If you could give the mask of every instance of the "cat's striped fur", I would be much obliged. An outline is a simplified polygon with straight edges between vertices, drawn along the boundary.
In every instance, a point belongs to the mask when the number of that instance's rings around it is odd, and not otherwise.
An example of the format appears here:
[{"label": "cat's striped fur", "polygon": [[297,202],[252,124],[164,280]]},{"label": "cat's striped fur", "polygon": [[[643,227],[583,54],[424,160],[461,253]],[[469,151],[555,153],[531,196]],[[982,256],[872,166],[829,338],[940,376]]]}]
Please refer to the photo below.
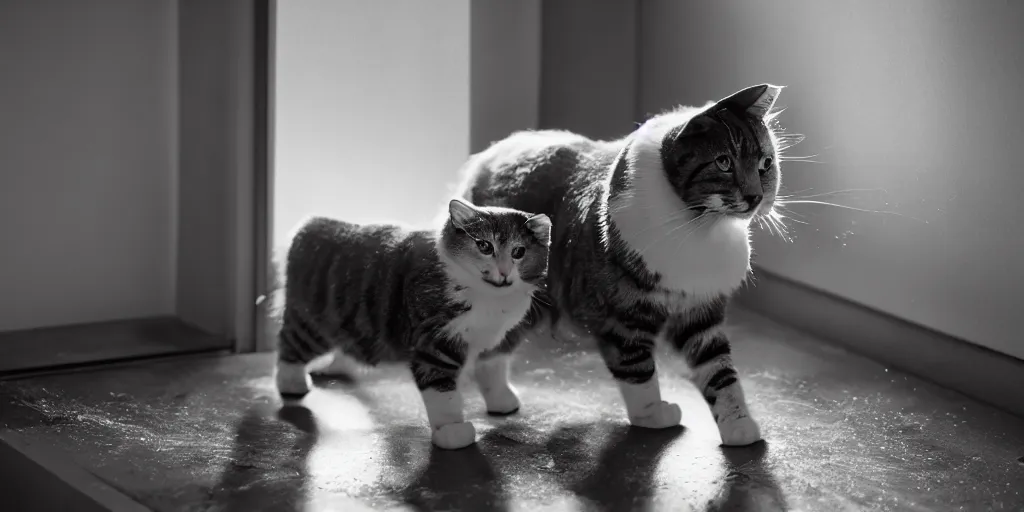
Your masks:
[{"label": "cat's striped fur", "polygon": [[459,448],[475,442],[474,426],[464,420],[458,377],[466,363],[477,362],[476,376],[490,413],[511,414],[519,409],[519,399],[508,381],[508,357],[534,318],[529,312],[533,295],[545,284],[551,225],[548,217],[499,207],[479,208],[455,198],[449,205],[449,217],[440,231],[408,231],[393,225],[358,225],[320,217],[307,221],[293,238],[286,259],[278,345],[277,387],[284,396],[301,396],[310,391],[310,366],[325,356],[335,356],[338,362],[354,360],[370,366],[382,363],[407,363],[424,398],[434,443],[443,448]]},{"label": "cat's striped fur", "polygon": [[693,367],[692,378],[714,414],[724,445],[744,445],[760,440],[760,428],[750,416],[730,355],[730,344],[722,328],[728,298],[745,280],[750,268],[749,224],[754,216],[769,214],[780,182],[775,138],[767,122],[781,87],[760,84],[699,108],[683,107],[651,118],[626,137],[612,141],[596,141],[565,131],[530,131],[516,133],[473,156],[463,170],[462,196],[478,204],[503,206],[549,214],[554,224],[548,283],[558,330],[595,337],[610,372],[620,385],[629,418],[634,425],[661,428],[678,424],[682,416],[678,406],[661,400],[653,353],[657,339],[667,341]]}]

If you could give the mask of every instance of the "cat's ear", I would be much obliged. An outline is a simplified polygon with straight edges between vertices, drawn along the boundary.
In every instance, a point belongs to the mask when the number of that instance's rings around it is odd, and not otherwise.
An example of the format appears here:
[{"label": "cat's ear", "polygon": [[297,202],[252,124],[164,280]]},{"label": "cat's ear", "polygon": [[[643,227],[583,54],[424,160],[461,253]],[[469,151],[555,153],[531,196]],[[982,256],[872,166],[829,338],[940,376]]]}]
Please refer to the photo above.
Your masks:
[{"label": "cat's ear", "polygon": [[539,242],[544,245],[550,245],[550,236],[552,225],[550,218],[544,214],[538,214],[527,219],[526,224]]},{"label": "cat's ear", "polygon": [[766,117],[776,101],[783,88],[784,87],[768,84],[760,84],[739,91],[719,101],[717,105],[743,111],[754,117],[761,118]]},{"label": "cat's ear", "polygon": [[687,136],[695,135],[707,132],[711,130],[714,123],[714,121],[704,113],[701,113],[688,120],[683,130],[683,134]]},{"label": "cat's ear", "polygon": [[449,204],[449,211],[451,219],[456,227],[463,227],[474,222],[480,216],[480,211],[473,205],[463,200],[454,197]]}]

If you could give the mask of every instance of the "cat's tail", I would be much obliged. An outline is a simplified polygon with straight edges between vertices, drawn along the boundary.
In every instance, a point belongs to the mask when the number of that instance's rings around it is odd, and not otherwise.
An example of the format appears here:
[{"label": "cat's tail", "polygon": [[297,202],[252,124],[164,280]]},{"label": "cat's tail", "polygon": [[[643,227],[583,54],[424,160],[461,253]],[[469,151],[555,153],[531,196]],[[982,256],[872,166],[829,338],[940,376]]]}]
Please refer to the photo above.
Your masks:
[{"label": "cat's tail", "polygon": [[269,320],[268,324],[273,328],[275,334],[281,326],[283,316],[285,283],[285,269],[288,247],[276,247],[271,252],[271,257],[267,270],[267,287],[265,293],[257,297],[255,305],[265,304],[264,313]]}]

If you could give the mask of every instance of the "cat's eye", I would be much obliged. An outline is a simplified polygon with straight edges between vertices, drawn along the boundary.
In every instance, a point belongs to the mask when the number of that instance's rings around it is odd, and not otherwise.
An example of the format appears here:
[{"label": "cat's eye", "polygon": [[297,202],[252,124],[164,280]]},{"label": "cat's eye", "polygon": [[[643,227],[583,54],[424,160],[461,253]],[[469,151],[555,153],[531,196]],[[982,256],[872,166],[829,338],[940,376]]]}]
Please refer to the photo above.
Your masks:
[{"label": "cat's eye", "polygon": [[520,259],[525,256],[526,248],[522,246],[518,246],[513,248],[511,252],[511,257],[514,259]]},{"label": "cat's eye", "polygon": [[476,244],[480,252],[485,255],[491,255],[494,250],[493,245],[489,241],[481,240],[477,240]]},{"label": "cat's eye", "polygon": [[772,167],[773,161],[772,157],[768,156],[764,157],[760,170],[763,172],[766,171]]},{"label": "cat's eye", "polygon": [[724,172],[728,172],[731,169],[732,163],[731,159],[727,155],[723,155],[716,158],[715,161],[716,164],[719,169]]}]

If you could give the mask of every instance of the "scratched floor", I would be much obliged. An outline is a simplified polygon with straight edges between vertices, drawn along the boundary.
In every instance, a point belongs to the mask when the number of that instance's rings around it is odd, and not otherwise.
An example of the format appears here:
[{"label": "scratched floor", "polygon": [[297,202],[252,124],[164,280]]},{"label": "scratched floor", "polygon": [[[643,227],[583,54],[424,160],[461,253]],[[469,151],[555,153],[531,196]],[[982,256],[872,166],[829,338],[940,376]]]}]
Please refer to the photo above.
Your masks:
[{"label": "scratched floor", "polygon": [[684,404],[684,428],[656,431],[628,429],[614,385],[594,353],[577,347],[526,347],[518,361],[514,379],[526,403],[520,415],[505,419],[488,418],[474,389],[468,404],[480,441],[472,448],[449,453],[431,448],[419,398],[408,376],[395,371],[354,384],[327,381],[300,403],[282,406],[272,386],[272,355],[195,359],[0,384],[2,428],[56,447],[112,485],[155,510],[668,510],[1024,510],[1024,421],[814,340],[745,311],[733,313],[735,353],[754,412],[761,422],[768,442],[742,449],[721,449],[711,417],[698,395],[683,379],[680,365],[663,356],[660,372],[665,396]]}]

